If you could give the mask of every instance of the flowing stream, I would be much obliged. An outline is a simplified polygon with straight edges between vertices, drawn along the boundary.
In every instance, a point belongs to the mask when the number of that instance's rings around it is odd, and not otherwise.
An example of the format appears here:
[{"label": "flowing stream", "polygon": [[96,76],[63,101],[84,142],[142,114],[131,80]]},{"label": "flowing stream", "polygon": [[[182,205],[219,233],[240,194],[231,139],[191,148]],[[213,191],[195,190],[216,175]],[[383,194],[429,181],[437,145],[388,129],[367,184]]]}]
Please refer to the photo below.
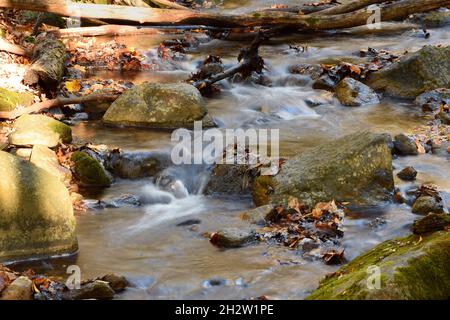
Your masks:
[{"label": "flowing stream", "polygon": [[[83,279],[112,272],[125,275],[134,286],[117,297],[120,299],[242,299],[264,295],[282,299],[302,299],[317,286],[320,279],[339,267],[326,265],[319,260],[306,260],[298,253],[281,246],[269,246],[265,243],[238,249],[223,250],[212,246],[202,234],[226,227],[243,225],[238,213],[252,207],[251,198],[206,196],[201,193],[209,172],[204,168],[183,168],[173,167],[171,174],[178,178],[177,193],[166,191],[150,179],[132,180],[118,180],[109,188],[92,196],[98,199],[111,199],[128,192],[146,198],[146,205],[136,208],[124,208],[90,211],[78,217],[79,252],[76,257],[40,262],[36,266],[48,273],[64,276],[66,265],[75,264],[81,267]],[[280,150],[282,156],[289,157],[317,144],[355,131],[369,129],[375,132],[406,133],[427,121],[411,102],[384,98],[380,104],[356,108],[342,107],[329,93],[312,89],[311,84],[288,73],[287,66],[297,63],[312,63],[338,60],[358,61],[358,51],[368,47],[398,51],[416,50],[427,44],[449,44],[449,29],[435,29],[428,40],[412,30],[381,34],[330,33],[312,37],[304,35],[274,40],[261,47],[260,53],[267,63],[267,74],[274,82],[272,87],[229,85],[218,98],[207,99],[209,111],[222,128],[280,128]],[[344,246],[347,259],[351,259],[384,240],[407,234],[411,224],[417,217],[406,204],[387,204],[346,217],[344,221]],[[89,142],[122,148],[128,151],[171,151],[170,131],[114,128],[106,127],[95,121],[79,122],[72,129],[78,143]],[[188,60],[178,62],[178,71],[144,72],[131,74],[123,73],[99,72],[92,77],[114,78],[135,81],[171,82],[184,80],[209,53],[222,56],[225,64],[233,64],[240,49],[245,43],[214,40],[202,45],[188,56]],[[394,160],[395,173],[407,165],[413,165],[419,173],[416,183],[429,182],[437,184],[444,195],[448,205],[450,190],[450,169],[448,158],[431,155],[413,156]],[[150,60],[154,46],[162,40],[152,36],[120,37],[116,40],[147,51]],[[377,217],[383,217],[387,222],[375,228],[369,224]],[[412,184],[396,179],[396,185],[405,190]],[[309,47],[305,52],[295,52],[288,45]],[[187,220],[198,220],[196,225],[176,226]],[[312,108],[310,101],[320,101],[321,105]],[[226,4],[232,10],[237,10],[231,1]]]}]

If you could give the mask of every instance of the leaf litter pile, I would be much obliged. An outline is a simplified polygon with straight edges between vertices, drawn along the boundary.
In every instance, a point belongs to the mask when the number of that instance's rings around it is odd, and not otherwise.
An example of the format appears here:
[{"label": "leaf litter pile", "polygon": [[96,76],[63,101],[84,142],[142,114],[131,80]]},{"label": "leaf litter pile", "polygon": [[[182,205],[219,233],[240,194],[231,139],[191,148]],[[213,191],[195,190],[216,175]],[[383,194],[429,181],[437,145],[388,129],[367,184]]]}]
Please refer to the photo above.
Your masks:
[{"label": "leaf litter pile", "polygon": [[[304,258],[311,259],[320,258],[327,264],[339,264],[345,262],[344,251],[341,246],[341,240],[344,235],[342,228],[345,208],[341,205],[337,205],[335,201],[317,203],[314,208],[309,208],[301,203],[294,197],[290,197],[287,206],[277,205],[273,207],[265,214],[264,221],[264,226],[251,232],[252,239],[272,245],[282,245],[292,250],[295,250],[302,254]],[[212,244],[221,247],[219,231],[214,233],[206,234],[209,238]],[[241,214],[241,220],[252,220],[247,211]]]},{"label": "leaf litter pile", "polygon": [[93,38],[89,39],[84,39],[76,41],[66,41],[66,47],[71,56],[70,61],[70,66],[78,65],[91,68],[100,69],[106,69],[112,71],[138,71],[150,69],[150,65],[145,62],[146,58],[134,48],[121,44],[114,40],[106,42],[97,41]]},{"label": "leaf litter pile", "polygon": [[297,198],[291,196],[287,207],[281,206],[275,206],[266,217],[266,226],[256,231],[260,240],[268,242],[274,242],[282,244],[291,249],[301,249],[304,251],[309,251],[314,250],[325,244],[326,250],[320,254],[325,263],[330,264],[337,264],[343,262],[344,258],[344,251],[337,248],[340,244],[340,240],[344,234],[341,228],[344,216],[344,212],[343,208],[337,206],[334,201],[317,203],[313,209],[309,210],[306,206],[299,202]]}]

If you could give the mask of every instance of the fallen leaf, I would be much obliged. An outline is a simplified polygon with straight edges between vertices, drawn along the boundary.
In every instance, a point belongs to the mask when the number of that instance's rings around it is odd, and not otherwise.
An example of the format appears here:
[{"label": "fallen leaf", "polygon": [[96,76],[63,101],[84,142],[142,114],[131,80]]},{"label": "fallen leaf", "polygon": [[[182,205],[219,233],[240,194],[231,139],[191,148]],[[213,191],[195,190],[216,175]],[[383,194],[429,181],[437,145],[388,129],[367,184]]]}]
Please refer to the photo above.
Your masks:
[{"label": "fallen leaf", "polygon": [[66,88],[68,92],[75,93],[79,92],[81,90],[81,86],[79,81],[77,80],[73,80],[71,81],[67,81],[65,84],[65,88]]}]

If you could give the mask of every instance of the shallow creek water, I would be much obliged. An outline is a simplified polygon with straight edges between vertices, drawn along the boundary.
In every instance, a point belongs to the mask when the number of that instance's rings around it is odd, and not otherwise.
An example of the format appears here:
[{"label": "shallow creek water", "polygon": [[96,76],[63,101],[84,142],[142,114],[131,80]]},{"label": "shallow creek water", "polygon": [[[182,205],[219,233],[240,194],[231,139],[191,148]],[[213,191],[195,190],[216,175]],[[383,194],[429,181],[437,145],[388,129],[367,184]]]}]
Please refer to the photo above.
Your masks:
[{"label": "shallow creek water", "polygon": [[[75,257],[36,263],[47,273],[64,275],[67,264],[80,265],[83,279],[112,272],[125,275],[134,286],[117,297],[121,299],[241,299],[266,295],[273,298],[290,299],[301,299],[318,286],[318,281],[328,273],[335,271],[339,266],[327,266],[323,262],[303,259],[301,254],[281,246],[268,246],[264,244],[238,249],[222,250],[212,246],[201,233],[244,224],[239,218],[239,213],[253,205],[250,198],[204,196],[200,193],[192,193],[193,187],[202,184],[203,170],[177,171],[178,178],[192,191],[188,197],[177,199],[154,186],[149,178],[136,181],[118,180],[108,189],[95,196],[99,199],[108,199],[127,193],[150,197],[165,196],[172,200],[167,204],[155,204],[133,209],[126,208],[91,211],[78,217],[79,254]],[[221,128],[280,128],[280,155],[289,157],[321,142],[360,130],[369,129],[376,132],[406,133],[426,121],[412,103],[398,100],[385,99],[378,105],[355,108],[342,107],[327,92],[314,90],[309,82],[299,86],[287,72],[287,67],[291,64],[303,62],[312,63],[345,57],[349,61],[358,60],[357,51],[369,47],[401,51],[417,49],[426,44],[449,43],[448,29],[431,30],[432,37],[428,39],[406,33],[378,35],[331,34],[315,37],[299,36],[271,42],[260,49],[268,67],[267,75],[275,81],[272,87],[228,85],[220,97],[207,100],[209,110]],[[407,205],[390,203],[344,218],[344,243],[346,258],[351,259],[384,240],[407,234],[412,221],[418,218]],[[98,121],[79,122],[72,129],[78,143],[89,142],[114,146],[131,151],[170,150],[170,131],[103,127]],[[171,82],[185,79],[208,53],[222,55],[226,64],[232,64],[243,43],[214,40],[202,45],[188,56],[189,60],[178,63],[179,70],[154,73],[125,74],[97,73],[96,77],[128,79],[137,83],[144,81]],[[447,196],[450,191],[450,166],[447,158],[428,155],[405,157],[394,160],[395,173],[407,165],[413,165],[419,173],[416,183],[429,182],[436,183]],[[150,37],[117,38],[143,50],[154,47],[156,41]],[[200,219],[198,229],[176,226],[187,219]],[[287,44],[309,46],[305,53],[294,53]],[[386,224],[373,228],[368,224],[376,217],[384,217]],[[311,98],[325,100],[321,106],[312,108],[305,102]],[[411,184],[396,180],[396,184],[404,190]],[[213,285],[207,280],[219,280]]]}]

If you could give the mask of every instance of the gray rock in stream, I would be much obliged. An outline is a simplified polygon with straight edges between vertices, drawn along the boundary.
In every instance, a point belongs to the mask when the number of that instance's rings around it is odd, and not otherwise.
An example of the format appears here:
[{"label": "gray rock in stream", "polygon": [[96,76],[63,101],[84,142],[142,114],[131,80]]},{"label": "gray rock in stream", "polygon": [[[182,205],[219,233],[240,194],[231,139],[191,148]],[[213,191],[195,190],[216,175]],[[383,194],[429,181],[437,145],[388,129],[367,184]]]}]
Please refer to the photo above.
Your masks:
[{"label": "gray rock in stream", "polygon": [[214,126],[213,122],[209,116],[207,110],[206,105],[199,91],[193,86],[185,83],[165,84],[144,83],[134,87],[123,94],[116,100],[112,104],[103,117],[103,122],[107,124],[126,126],[139,126],[159,128],[179,128],[181,127],[192,128],[195,121],[203,121],[203,127]]},{"label": "gray rock in stream", "polygon": [[372,89],[384,91],[388,95],[403,98],[409,98],[413,99],[427,91],[439,88],[450,88],[450,46],[444,47],[425,46],[421,50],[407,55],[395,63],[386,68],[380,70],[369,75],[366,82]]},{"label": "gray rock in stream", "polygon": [[96,280],[82,285],[80,289],[69,290],[64,297],[65,300],[80,300],[89,299],[106,300],[113,299],[115,292],[110,286],[108,282],[100,280]]},{"label": "gray rock in stream", "polygon": [[251,195],[251,187],[256,175],[257,169],[251,169],[250,166],[243,164],[216,164],[213,169],[208,183],[206,189],[206,193],[209,194],[236,195]]},{"label": "gray rock in stream", "polygon": [[417,97],[415,101],[415,104],[421,107],[424,112],[429,112],[438,111],[443,104],[450,104],[450,89],[442,88],[426,92]]},{"label": "gray rock in stream", "polygon": [[288,71],[293,74],[298,74],[307,76],[313,80],[317,80],[322,74],[323,72],[323,68],[318,64],[296,64],[288,67]]},{"label": "gray rock in stream", "polygon": [[335,89],[336,96],[340,103],[345,106],[350,106],[354,107],[371,104],[376,104],[380,102],[379,98],[376,92],[366,85],[352,78],[347,77],[338,84]]},{"label": "gray rock in stream", "polygon": [[414,140],[406,135],[404,134],[400,134],[394,137],[394,151],[396,154],[403,155],[417,155],[419,154],[417,146]]},{"label": "gray rock in stream", "polygon": [[443,213],[443,206],[442,202],[435,198],[437,197],[429,196],[420,196],[415,202],[413,205],[412,210],[413,213],[425,215],[429,213]]},{"label": "gray rock in stream", "polygon": [[254,230],[249,228],[226,228],[212,234],[210,240],[211,243],[219,247],[228,248],[236,248],[244,246],[256,241],[256,235]]},{"label": "gray rock in stream", "polygon": [[170,154],[161,152],[125,152],[118,150],[113,150],[106,156],[105,163],[105,167],[114,174],[125,179],[138,179],[153,176],[165,169],[171,164]]},{"label": "gray rock in stream", "polygon": [[279,174],[275,176],[259,176],[253,184],[253,197],[255,205],[274,204],[286,204],[289,197],[294,196],[307,205],[312,206],[319,202],[329,201],[333,199],[340,202],[349,202],[353,205],[359,206],[372,205],[391,198],[394,186],[391,151],[390,146],[391,138],[385,134],[377,134],[366,132],[357,132],[304,151],[284,163]]}]

